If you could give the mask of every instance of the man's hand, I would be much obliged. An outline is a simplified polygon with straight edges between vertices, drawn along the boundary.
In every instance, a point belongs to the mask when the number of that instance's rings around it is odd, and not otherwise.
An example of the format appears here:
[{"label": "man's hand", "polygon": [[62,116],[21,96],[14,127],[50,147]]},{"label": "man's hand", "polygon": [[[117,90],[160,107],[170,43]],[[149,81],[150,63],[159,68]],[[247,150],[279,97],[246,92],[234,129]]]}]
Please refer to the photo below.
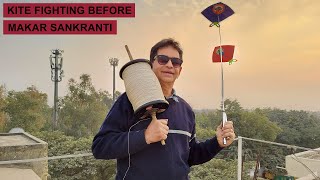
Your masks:
[{"label": "man's hand", "polygon": [[[232,121],[227,121],[224,127],[222,127],[222,123],[217,127],[216,132],[216,136],[220,147],[226,147],[230,145],[234,140],[236,136],[234,132],[233,123]],[[223,138],[226,138],[227,142],[226,144],[223,144]]]},{"label": "man's hand", "polygon": [[145,132],[145,139],[147,144],[149,144],[163,140],[167,139],[167,136],[169,131],[169,127],[167,126],[168,122],[168,119],[160,119],[156,120],[152,120],[148,127],[147,128]]}]

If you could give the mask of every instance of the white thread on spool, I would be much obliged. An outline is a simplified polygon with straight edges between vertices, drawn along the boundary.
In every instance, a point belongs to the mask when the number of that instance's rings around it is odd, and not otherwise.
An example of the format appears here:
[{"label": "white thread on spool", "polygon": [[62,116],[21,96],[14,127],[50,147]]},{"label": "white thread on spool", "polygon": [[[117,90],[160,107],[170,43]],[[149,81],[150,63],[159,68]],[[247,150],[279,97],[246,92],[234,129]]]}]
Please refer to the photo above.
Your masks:
[{"label": "white thread on spool", "polygon": [[135,112],[142,108],[147,108],[144,106],[156,104],[157,102],[169,104],[165,99],[159,82],[153,71],[151,69],[150,64],[146,61],[141,60],[136,62],[131,61],[130,65],[126,66],[123,70],[121,75],[124,81],[126,92]]}]

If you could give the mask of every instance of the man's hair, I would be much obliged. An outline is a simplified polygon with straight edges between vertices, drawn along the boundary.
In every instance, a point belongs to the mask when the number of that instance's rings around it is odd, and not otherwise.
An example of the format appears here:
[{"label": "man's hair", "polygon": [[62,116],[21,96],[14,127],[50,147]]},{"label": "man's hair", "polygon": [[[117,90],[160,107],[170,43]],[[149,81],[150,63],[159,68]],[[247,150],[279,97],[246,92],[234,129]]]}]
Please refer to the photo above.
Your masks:
[{"label": "man's hair", "polygon": [[166,38],[168,39],[164,39],[155,44],[151,49],[150,54],[150,63],[152,64],[156,55],[157,55],[157,51],[162,48],[166,47],[171,46],[178,51],[181,61],[182,59],[183,51],[179,43],[179,42],[176,41],[172,38]]}]

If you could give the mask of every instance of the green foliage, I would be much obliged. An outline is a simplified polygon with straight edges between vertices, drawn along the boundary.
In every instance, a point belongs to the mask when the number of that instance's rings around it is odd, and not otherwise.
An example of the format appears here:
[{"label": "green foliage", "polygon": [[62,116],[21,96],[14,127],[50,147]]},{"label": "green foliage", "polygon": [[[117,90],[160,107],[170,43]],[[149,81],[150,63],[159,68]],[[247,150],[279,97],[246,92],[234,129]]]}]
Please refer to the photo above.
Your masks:
[{"label": "green foliage", "polygon": [[202,128],[214,128],[214,130],[216,126],[219,125],[221,119],[218,112],[213,110],[207,110],[205,111],[195,111],[195,115],[196,123],[197,127]]},{"label": "green foliage", "polygon": [[313,113],[309,113],[305,111],[288,111],[277,109],[269,109],[271,108],[262,110],[262,111],[271,121],[275,122],[278,126],[282,128],[283,130],[278,136],[276,140],[278,142],[305,147],[314,148],[319,147],[320,143],[320,117]]},{"label": "green foliage", "polygon": [[237,118],[241,112],[243,112],[244,109],[241,107],[240,103],[236,100],[234,100],[226,99],[224,103],[225,105],[225,110],[228,115],[228,118],[230,118],[234,120],[237,120]]},{"label": "green foliage", "polygon": [[[254,138],[271,141],[274,141],[281,130],[276,123],[270,121],[266,115],[258,110],[252,111],[245,110],[241,107],[240,103],[236,100],[231,100],[227,99],[225,102],[225,109],[229,120],[233,121],[235,130],[237,136],[240,136]],[[197,133],[198,138],[201,139],[211,137],[214,133],[217,126],[221,123],[222,115],[220,111],[217,110],[213,111],[204,111],[196,113]]]},{"label": "green foliage", "polygon": [[216,111],[210,110],[205,110],[201,111],[195,111],[196,127],[196,131],[197,139],[200,140],[204,140],[213,137],[215,134],[215,130],[219,122],[219,118]]},{"label": "green foliage", "polygon": [[214,137],[216,132],[211,128],[206,128],[196,127],[197,130],[196,135],[198,140],[203,141],[201,140],[206,140],[206,139]]},{"label": "green foliage", "polygon": [[[90,153],[91,149],[92,137],[98,130],[112,104],[112,97],[107,91],[97,91],[94,87],[89,75],[84,74],[80,76],[80,83],[70,78],[68,86],[68,93],[65,97],[61,97],[59,103],[59,118],[58,123],[61,131],[47,132],[37,132],[43,129],[50,129],[51,117],[51,109],[47,104],[47,95],[38,91],[34,86],[29,87],[24,91],[7,91],[3,85],[0,86],[0,132],[5,132],[14,127],[20,127],[40,138],[47,142],[49,149],[48,156],[56,156],[69,154],[86,153]],[[236,134],[241,136],[312,148],[320,147],[320,113],[312,113],[304,111],[289,111],[272,108],[248,110],[243,109],[237,100],[230,100],[228,99],[224,102],[228,120],[233,120]],[[70,180],[83,179],[91,179],[95,180],[106,179],[115,179],[116,167],[115,161],[96,160],[91,156],[87,157],[83,157],[53,160],[49,160],[49,172],[53,180],[66,179]],[[294,153],[286,148],[249,141],[243,141],[243,156],[245,170],[243,174],[244,179],[248,179],[247,174],[248,169],[252,169],[257,156],[261,155],[261,167],[267,167],[273,174],[285,174],[285,172],[279,172],[276,166],[285,166],[284,156]],[[233,160],[237,158],[237,142],[234,142],[230,147],[226,148],[219,153],[217,157],[226,159],[225,160],[215,159],[204,164],[193,167],[189,177],[193,180],[202,179],[235,179],[237,162]],[[221,122],[221,110],[202,110],[200,111],[195,111],[196,123],[197,139],[204,140],[214,136],[216,128]],[[116,91],[116,98],[122,93]]]},{"label": "green foliage", "polygon": [[68,84],[69,88],[68,94],[60,100],[59,125],[61,130],[65,132],[66,134],[78,137],[92,135],[96,133],[101,125],[105,117],[108,110],[111,106],[112,100],[111,96],[105,91],[96,91],[92,83],[90,76],[86,74],[80,75],[80,83],[76,82],[74,79],[70,79]]},{"label": "green foliage", "polygon": [[[262,109],[258,109],[251,111],[243,109],[238,101],[226,99],[225,103],[225,107],[227,115],[229,120],[233,121],[235,129],[236,135],[246,137],[264,140],[273,141],[275,140],[281,131],[276,122],[271,122]],[[272,170],[272,172],[277,172],[276,165],[284,166],[284,152],[280,150],[273,146],[259,144],[249,141],[243,141],[243,158],[245,162],[250,161],[255,161],[259,153],[265,155],[261,160],[261,165],[268,168]],[[216,126],[221,123],[221,118],[222,116],[219,110],[213,111],[202,111],[196,113],[197,131],[197,139],[203,140],[214,136]],[[217,157],[232,160],[237,158],[237,142],[234,142],[234,144],[220,152]],[[223,176],[216,177],[212,174],[218,174],[213,171],[200,178],[205,180],[208,176],[208,179],[234,179],[236,178],[229,175],[234,175],[237,173],[229,173],[231,174],[224,176],[227,178],[222,178]],[[280,152],[275,154],[272,152]],[[221,167],[217,169],[221,171]]]},{"label": "green foliage", "polygon": [[12,128],[17,127],[23,128],[26,132],[33,132],[38,131],[43,128],[47,120],[50,116],[49,106],[47,104],[47,95],[38,91],[35,86],[27,87],[27,90],[20,92],[13,91],[9,91],[6,100],[6,107],[4,108],[5,112],[9,115],[10,119],[7,123],[6,129],[9,130]]},{"label": "green foliage", "polygon": [[6,89],[4,85],[0,85],[0,132],[5,132],[5,128],[8,120],[8,117],[4,110],[4,109],[6,106]]},{"label": "green foliage", "polygon": [[[212,160],[208,162],[201,165],[194,166],[189,174],[190,180],[211,180],[218,179],[216,180],[229,179],[237,179],[237,161],[233,160],[225,161],[227,160],[217,159],[212,159]],[[244,165],[243,170],[244,168],[242,179],[246,180],[250,180],[247,172],[246,171],[254,167],[254,162],[245,162]]]},{"label": "green foliage", "polygon": [[[65,179],[72,180],[88,179],[92,180],[109,179],[114,179],[115,175],[116,164],[114,160],[95,160],[92,155],[86,157],[82,157],[62,159],[53,160],[49,160],[49,173],[52,179],[55,180]],[[33,135],[40,138],[48,143],[48,157],[70,154],[74,154],[91,153],[91,146],[93,137],[88,137],[76,138],[71,136],[67,136],[62,132],[58,131],[50,132],[45,131],[43,132],[34,133]]]},{"label": "green foliage", "polygon": [[246,137],[259,139],[263,140],[274,141],[281,130],[276,124],[270,121],[269,120],[266,116],[255,111],[251,112],[245,111],[240,113],[240,117],[238,122],[235,122],[236,131],[239,136],[243,136]]}]

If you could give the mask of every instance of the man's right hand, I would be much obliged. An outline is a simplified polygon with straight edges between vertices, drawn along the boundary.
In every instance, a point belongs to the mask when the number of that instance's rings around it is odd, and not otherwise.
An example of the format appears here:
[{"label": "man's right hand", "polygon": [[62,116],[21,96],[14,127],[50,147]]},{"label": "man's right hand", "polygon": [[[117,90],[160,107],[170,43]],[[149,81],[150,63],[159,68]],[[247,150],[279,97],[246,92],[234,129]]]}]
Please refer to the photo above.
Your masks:
[{"label": "man's right hand", "polygon": [[152,120],[148,127],[147,128],[145,132],[145,139],[147,144],[152,144],[150,143],[158,142],[162,140],[166,140],[169,130],[168,123],[168,119],[159,119],[157,120]]}]

